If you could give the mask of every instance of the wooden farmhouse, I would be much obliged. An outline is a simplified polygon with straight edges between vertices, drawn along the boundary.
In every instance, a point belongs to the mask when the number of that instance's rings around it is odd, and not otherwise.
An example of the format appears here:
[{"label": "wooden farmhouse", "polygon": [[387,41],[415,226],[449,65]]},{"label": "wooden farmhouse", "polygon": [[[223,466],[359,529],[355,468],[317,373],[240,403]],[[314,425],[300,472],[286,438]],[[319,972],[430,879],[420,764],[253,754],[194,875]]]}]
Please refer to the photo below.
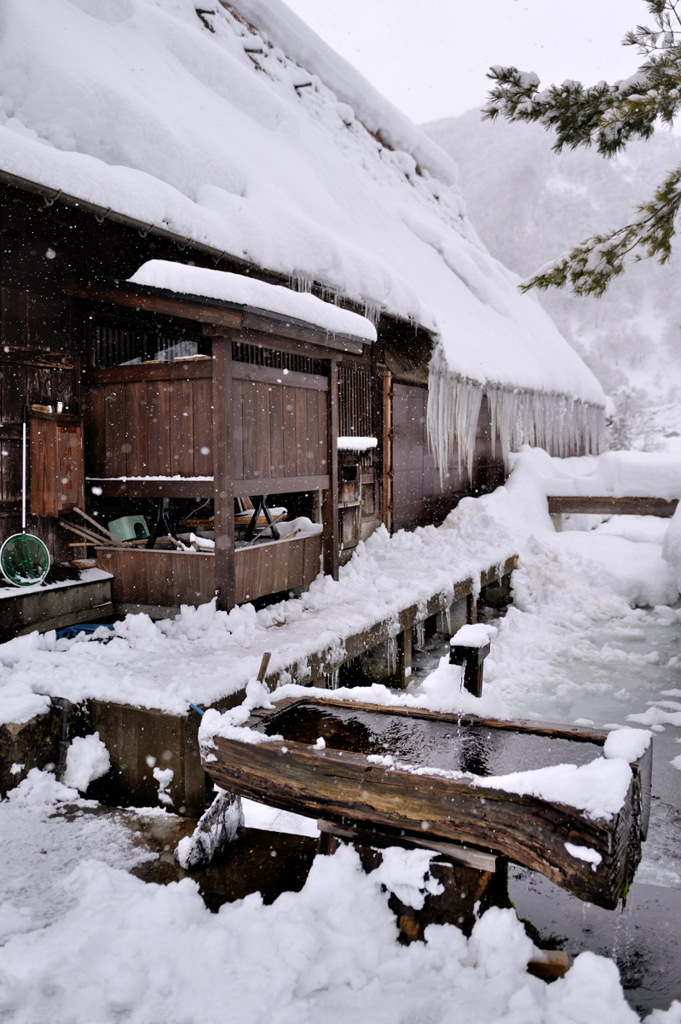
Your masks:
[{"label": "wooden farmhouse", "polygon": [[[20,529],[22,414],[29,416],[29,530],[44,540],[55,563],[89,559],[112,574],[116,607],[162,614],[183,604],[216,600],[219,608],[301,592],[322,571],[337,578],[340,565],[380,526],[392,532],[441,522],[462,497],[490,491],[504,481],[509,451],[527,440],[564,454],[597,449],[604,405],[599,386],[532,299],[519,298],[514,278],[488,256],[468,224],[447,158],[279,4],[244,2],[199,11],[188,3],[149,5],[149,19],[98,13],[91,4],[68,5],[61,62],[34,42],[22,93],[0,128],[0,542]],[[114,535],[108,544],[96,544],[83,517],[79,535],[77,508]],[[72,94],[69,61],[81,76],[82,90]],[[88,87],[98,61],[107,74]],[[127,32],[127,56],[114,42]],[[52,88],[39,85],[42,66]]]}]

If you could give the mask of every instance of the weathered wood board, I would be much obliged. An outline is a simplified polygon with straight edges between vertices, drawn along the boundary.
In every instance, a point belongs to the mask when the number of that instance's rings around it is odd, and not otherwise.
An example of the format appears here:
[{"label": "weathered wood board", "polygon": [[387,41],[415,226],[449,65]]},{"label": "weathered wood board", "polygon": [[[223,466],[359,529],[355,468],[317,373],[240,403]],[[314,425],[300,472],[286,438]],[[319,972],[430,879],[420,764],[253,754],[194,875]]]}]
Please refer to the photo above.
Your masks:
[{"label": "weathered wood board", "polygon": [[607,496],[547,496],[549,514],[589,514],[612,515],[651,515],[668,518],[673,516],[678,504],[678,499],[667,500],[662,498],[629,496],[621,497]]},{"label": "weathered wood board", "polygon": [[[607,732],[519,721],[501,722],[408,709],[304,698],[280,702],[276,710],[253,716],[248,724],[259,731],[283,737],[278,743],[251,743],[216,737],[214,751],[204,753],[204,768],[220,786],[280,808],[337,823],[418,840],[461,844],[502,856],[537,871],[580,898],[613,909],[627,890],[641,856],[641,842],[645,838],[650,802],[651,751],[632,764],[633,780],[621,811],[610,820],[590,820],[570,806],[494,789],[466,778],[445,777],[441,766],[455,747],[454,734],[463,729],[463,739],[476,738],[462,762],[465,741],[459,744],[460,769],[481,776],[562,763],[586,763],[599,756]],[[418,756],[423,728],[436,730],[445,741],[449,730],[450,746],[433,746],[421,759],[419,774],[380,759],[389,751],[394,754],[405,742],[413,748],[398,759],[400,764]],[[602,858],[595,871],[591,863],[567,854],[565,842],[595,850]],[[318,736],[325,737],[326,747],[318,750],[314,745]]]}]

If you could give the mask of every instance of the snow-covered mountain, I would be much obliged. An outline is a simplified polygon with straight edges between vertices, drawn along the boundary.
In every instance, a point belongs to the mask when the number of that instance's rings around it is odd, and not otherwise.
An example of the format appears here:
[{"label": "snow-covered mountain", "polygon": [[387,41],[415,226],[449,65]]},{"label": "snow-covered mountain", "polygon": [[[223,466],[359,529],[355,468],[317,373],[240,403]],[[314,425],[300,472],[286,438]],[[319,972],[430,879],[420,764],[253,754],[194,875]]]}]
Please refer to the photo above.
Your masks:
[{"label": "snow-covered mountain", "polygon": [[[482,122],[477,109],[460,116],[427,124],[424,129],[455,159],[460,169],[460,184],[472,222],[491,253],[522,276],[527,276],[544,263],[595,232],[625,224],[637,206],[651,195],[667,170],[681,163],[681,138],[662,132],[648,142],[631,144],[624,154],[607,161],[590,149],[554,154],[551,137],[539,125]],[[678,255],[665,266],[647,260],[630,267],[601,299],[579,298],[564,290],[552,290],[538,297],[560,329],[590,365],[618,406],[614,443],[655,448],[662,435],[681,430],[681,292]]]}]

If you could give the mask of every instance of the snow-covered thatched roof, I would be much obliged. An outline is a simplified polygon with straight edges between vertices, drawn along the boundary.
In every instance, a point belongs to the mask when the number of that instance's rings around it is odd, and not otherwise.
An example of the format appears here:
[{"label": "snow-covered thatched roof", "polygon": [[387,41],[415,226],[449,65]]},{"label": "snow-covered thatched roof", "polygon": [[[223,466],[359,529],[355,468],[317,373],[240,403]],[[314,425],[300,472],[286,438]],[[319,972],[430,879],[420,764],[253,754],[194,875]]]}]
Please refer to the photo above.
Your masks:
[{"label": "snow-covered thatched roof", "polygon": [[[4,0],[0,17],[0,169],[213,248],[301,282],[317,282],[333,293],[419,324],[439,337],[440,368],[476,386],[559,394],[601,407],[605,400],[598,382],[562,337],[534,298],[519,296],[516,277],[489,256],[469,224],[451,160],[278,0],[237,0],[232,4],[203,4],[200,15],[191,0]],[[178,252],[178,263],[192,258]]]}]

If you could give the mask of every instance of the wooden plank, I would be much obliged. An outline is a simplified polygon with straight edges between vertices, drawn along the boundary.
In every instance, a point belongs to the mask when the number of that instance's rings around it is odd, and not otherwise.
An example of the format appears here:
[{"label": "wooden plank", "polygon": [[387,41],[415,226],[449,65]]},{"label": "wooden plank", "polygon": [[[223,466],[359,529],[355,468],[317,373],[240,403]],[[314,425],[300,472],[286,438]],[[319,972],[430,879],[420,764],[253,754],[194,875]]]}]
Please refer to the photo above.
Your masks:
[{"label": "wooden plank", "polygon": [[211,476],[213,472],[212,455],[211,451],[213,439],[212,434],[212,379],[194,379],[192,383],[193,429],[193,469],[191,475],[198,476]]},{"label": "wooden plank", "polygon": [[275,385],[282,385],[313,390],[327,391],[329,386],[327,377],[253,364],[243,363],[235,361],[233,369],[233,378]]},{"label": "wooden plank", "polygon": [[623,497],[601,496],[548,496],[547,500],[549,513],[619,515],[650,515],[669,518],[673,516],[678,504],[678,499],[668,500],[658,498],[629,496]]},{"label": "wooden plank", "polygon": [[247,586],[248,582],[248,574],[249,560],[248,555],[251,548],[241,549],[235,550],[235,603],[240,604],[245,602],[249,593]]},{"label": "wooden plank", "polygon": [[[149,475],[170,476],[174,475],[171,459],[170,422],[170,390],[172,383],[165,380],[147,382],[147,405],[149,413],[148,453]],[[117,472],[110,471],[107,475],[112,476],[122,475]]]},{"label": "wooden plank", "polygon": [[121,476],[126,474],[127,462],[127,450],[123,447],[127,444],[125,429],[125,388],[120,385],[112,385],[104,388],[105,411],[105,454],[106,476]]},{"label": "wooden plank", "polygon": [[282,387],[277,386],[272,389],[270,396],[270,453],[269,470],[267,474],[270,478],[282,477],[285,471],[284,456],[284,392]]},{"label": "wooden plank", "polygon": [[234,468],[232,434],[233,413],[232,398],[232,342],[227,338],[215,338],[213,344],[213,446],[215,539],[215,589],[218,609],[229,611],[235,605],[234,498]]},{"label": "wooden plank", "polygon": [[249,496],[256,496],[262,494],[272,495],[289,493],[306,492],[317,490],[326,490],[330,487],[328,474],[315,476],[266,478],[253,478],[234,481],[234,496],[238,497]]},{"label": "wooden plank", "polygon": [[87,487],[97,486],[102,489],[102,496],[109,498],[149,498],[168,497],[172,498],[198,500],[212,498],[214,490],[214,482],[212,478],[202,480],[193,478],[164,480],[142,479],[119,480],[96,477],[86,477]]},{"label": "wooden plank", "polygon": [[58,368],[71,371],[75,369],[75,364],[72,354],[61,351],[53,352],[15,345],[3,345],[0,349],[0,365],[6,365],[17,364],[43,368]]},{"label": "wooden plank", "polygon": [[318,395],[308,390],[305,394],[306,404],[306,422],[307,426],[306,433],[306,475],[315,475],[325,471],[321,464],[319,438],[318,405]]},{"label": "wooden plank", "polygon": [[241,410],[242,432],[243,466],[243,477],[258,478],[257,449],[257,434],[259,422],[258,411],[258,397],[256,391],[256,385],[252,382],[244,382],[242,389],[242,405]]},{"label": "wooden plank", "polygon": [[253,330],[265,334],[305,341],[338,351],[359,355],[363,354],[365,345],[371,344],[353,336],[328,333],[322,329],[291,320],[285,320],[279,317],[244,311],[243,316],[243,327],[245,331]]},{"label": "wooden plank", "polygon": [[181,603],[195,604],[208,602],[214,595],[214,573],[215,559],[212,554],[183,552],[163,550],[96,548],[98,566],[113,574],[113,598],[116,603],[157,605],[162,607],[177,606]]},{"label": "wooden plank", "polygon": [[272,387],[265,383],[252,383],[256,426],[254,435],[251,439],[251,443],[254,449],[255,459],[255,475],[259,478],[265,479],[271,476],[270,469],[270,436],[271,432],[270,415],[270,399]]},{"label": "wooden plank", "polygon": [[242,327],[242,312],[221,304],[212,304],[186,298],[154,294],[149,290],[133,286],[104,285],[93,282],[65,281],[64,286],[67,294],[93,302],[97,301],[109,303],[135,309],[228,327]]},{"label": "wooden plank", "polygon": [[[237,548],[235,552],[235,588],[237,604],[269,594],[289,590],[294,587],[308,586],[318,573],[321,550],[321,536],[309,538],[298,538]],[[309,579],[305,578],[304,568],[306,561],[310,569]]]},{"label": "wooden plank", "polygon": [[382,518],[388,532],[392,533],[393,494],[393,462],[392,407],[392,373],[387,369],[383,373],[382,384]]},{"label": "wooden plank", "polygon": [[308,475],[307,451],[307,426],[307,400],[305,391],[301,389],[295,388],[295,427],[296,449],[296,475],[300,476],[304,476]]},{"label": "wooden plank", "polygon": [[297,469],[296,446],[296,433],[295,400],[296,396],[295,389],[284,385],[283,392],[284,449],[284,477],[296,477]]},{"label": "wooden plank", "polygon": [[183,476],[189,476],[193,474],[194,454],[194,441],[193,398],[191,382],[184,380],[178,380],[173,382],[169,397],[169,419],[170,463],[172,467],[172,475],[179,474]]},{"label": "wooden plank", "polygon": [[301,585],[307,589],[317,576],[321,569],[322,541],[321,535],[310,537],[303,538],[303,573]]},{"label": "wooden plank", "polygon": [[338,364],[333,358],[330,362],[329,385],[329,403],[327,445],[329,468],[329,488],[323,493],[322,501],[323,547],[324,572],[337,580],[339,576],[340,556],[338,509],[338,453],[337,448],[338,426]]},{"label": "wooden plank", "polygon": [[106,475],[106,452],[102,440],[105,436],[106,423],[105,402],[104,388],[93,388],[86,392],[85,410],[85,430],[84,434],[85,448],[85,470],[88,475]]},{"label": "wooden plank", "polygon": [[[130,445],[130,450],[127,454],[126,467],[126,473],[130,476],[145,476],[149,474],[149,455],[148,451],[149,439],[149,416],[147,400],[147,385],[143,382],[133,382],[125,385],[126,442]],[[93,389],[97,391],[102,389]]]},{"label": "wooden plank", "polygon": [[317,464],[321,473],[329,473],[329,418],[328,401],[325,395],[317,393],[318,451]]},{"label": "wooden plank", "polygon": [[303,557],[303,545],[292,542],[274,546],[269,549],[272,557],[271,568],[272,592],[276,593],[289,590],[294,587],[302,585],[302,577],[297,571],[297,566]]},{"label": "wooden plank", "polygon": [[232,431],[233,471],[235,480],[244,479],[244,390],[245,384],[240,380],[233,380],[232,385]]},{"label": "wooden plank", "polygon": [[[228,332],[234,342],[242,344],[252,345],[270,350],[282,351],[322,360],[328,360],[333,352],[339,349],[337,345],[326,345],[326,339],[319,339],[320,344],[315,344],[305,341],[270,334],[254,330],[233,329]],[[203,336],[210,336],[223,333],[223,328],[215,328],[209,325],[203,325]]]},{"label": "wooden plank", "polygon": [[83,372],[83,381],[86,387],[101,386],[105,384],[168,380],[196,380],[212,377],[212,361],[208,358],[199,360],[186,360],[158,363],[141,363],[132,365],[104,368],[86,368]]}]

